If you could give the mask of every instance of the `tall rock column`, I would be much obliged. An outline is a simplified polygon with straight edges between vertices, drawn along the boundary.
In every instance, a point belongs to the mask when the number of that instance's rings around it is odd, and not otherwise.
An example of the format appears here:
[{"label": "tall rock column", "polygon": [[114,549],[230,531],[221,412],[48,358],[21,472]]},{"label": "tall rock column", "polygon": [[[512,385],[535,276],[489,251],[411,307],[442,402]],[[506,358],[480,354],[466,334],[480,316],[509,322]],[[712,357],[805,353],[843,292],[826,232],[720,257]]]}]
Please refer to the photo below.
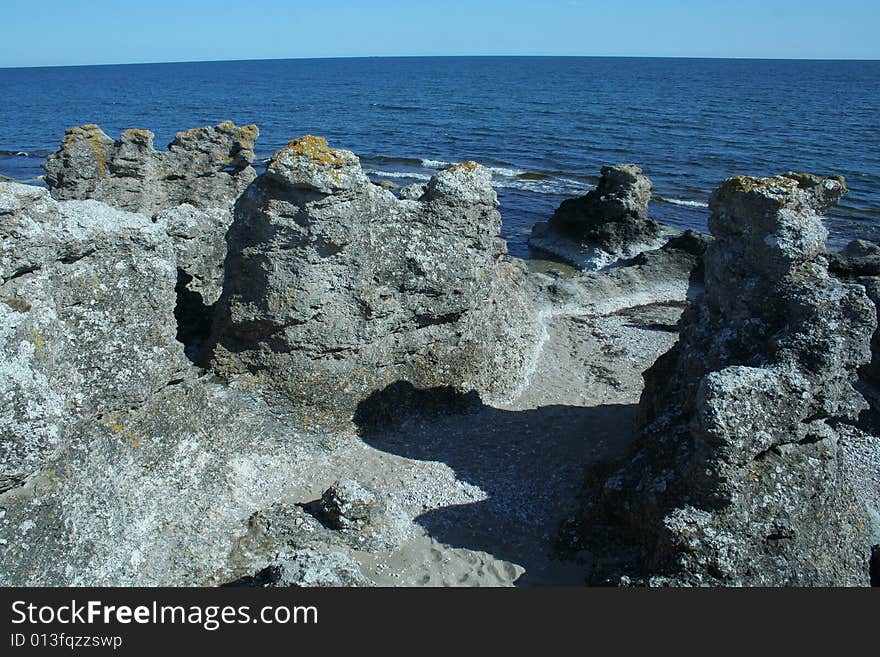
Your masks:
[{"label": "tall rock column", "polygon": [[441,387],[499,395],[514,388],[531,352],[533,313],[523,285],[526,270],[508,257],[500,232],[498,204],[488,170],[474,163],[462,164],[436,174],[421,200],[402,200],[368,181],[354,153],[329,148],[325,139],[309,136],[295,140],[274,155],[266,171],[240,199],[230,231],[225,283],[214,331],[214,369],[227,375],[251,373],[280,388],[286,395],[330,417],[349,418],[361,399],[398,381],[420,388]]},{"label": "tall rock column", "polygon": [[583,519],[586,527],[603,528],[632,550],[617,547],[628,563],[607,559],[594,577],[634,576],[650,584],[701,585],[859,585],[867,583],[869,550],[864,503],[856,497],[848,479],[843,444],[865,401],[853,388],[859,367],[870,360],[869,343],[876,324],[873,307],[861,286],[843,283],[829,276],[823,247],[827,235],[818,215],[847,191],[842,178],[789,174],[770,178],[735,177],[724,182],[712,197],[710,227],[715,239],[706,252],[706,294],[684,313],[679,343],[645,374],[646,386],[640,404],[640,434],[633,454],[619,470],[597,481]]}]

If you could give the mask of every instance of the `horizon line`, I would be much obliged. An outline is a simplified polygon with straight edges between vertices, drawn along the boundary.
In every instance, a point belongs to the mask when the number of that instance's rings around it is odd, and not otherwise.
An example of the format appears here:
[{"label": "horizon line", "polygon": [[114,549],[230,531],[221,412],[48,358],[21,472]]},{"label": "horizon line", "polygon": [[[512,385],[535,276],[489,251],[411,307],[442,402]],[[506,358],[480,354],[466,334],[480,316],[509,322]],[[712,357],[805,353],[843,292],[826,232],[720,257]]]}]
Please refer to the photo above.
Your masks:
[{"label": "horizon line", "polygon": [[664,55],[566,55],[544,54],[457,54],[453,55],[365,55],[278,57],[270,58],[259,57],[251,58],[178,60],[170,61],[116,62],[105,62],[85,64],[47,64],[16,66],[0,66],[0,70],[10,70],[56,68],[70,68],[159,65],[256,62],[378,59],[471,59],[475,58],[488,59],[496,58],[567,59],[671,59],[694,60],[743,61],[801,61],[824,62],[879,62],[880,58],[810,57],[720,56]]}]

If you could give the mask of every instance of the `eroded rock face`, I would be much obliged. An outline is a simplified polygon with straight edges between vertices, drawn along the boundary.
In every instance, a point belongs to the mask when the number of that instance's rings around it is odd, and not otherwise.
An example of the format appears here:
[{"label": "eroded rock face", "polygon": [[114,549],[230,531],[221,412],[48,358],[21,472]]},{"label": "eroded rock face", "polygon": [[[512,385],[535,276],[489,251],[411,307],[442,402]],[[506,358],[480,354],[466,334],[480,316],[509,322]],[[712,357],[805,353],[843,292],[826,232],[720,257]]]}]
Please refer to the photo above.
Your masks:
[{"label": "eroded rock face", "polygon": [[120,209],[152,216],[164,209],[188,203],[197,207],[216,207],[233,201],[257,175],[252,167],[254,143],[260,133],[255,125],[238,126],[228,121],[213,127],[202,127],[178,133],[164,153],[153,148],[154,134],[147,130],[130,129],[123,132],[117,142],[110,138],[97,125],[89,124],[67,130],[60,150],[49,157],[45,165],[46,172],[45,181],[57,200],[96,199]]},{"label": "eroded rock face", "polygon": [[287,396],[328,416],[350,418],[357,403],[371,392],[403,379],[425,389],[441,385],[499,395],[513,388],[531,353],[532,311],[524,289],[525,268],[506,256],[506,245],[500,237],[500,212],[488,169],[469,162],[435,175],[421,201],[401,200],[368,180],[353,153],[329,148],[323,139],[308,136],[294,141],[274,155],[266,171],[240,199],[229,235],[225,283],[215,325],[213,368],[229,376],[252,373],[279,387]]},{"label": "eroded rock face", "polygon": [[[829,270],[841,279],[858,283],[864,286],[868,296],[875,305],[880,321],[880,245],[863,240],[852,240],[842,252],[829,252]],[[874,333],[871,341],[872,361],[862,369],[863,377],[872,385],[877,386],[880,382],[880,329]],[[877,406],[877,402],[873,401],[873,405]]]},{"label": "eroded rock face", "polygon": [[560,257],[585,270],[600,269],[622,258],[632,257],[641,252],[659,247],[664,239],[662,226],[648,217],[648,205],[651,197],[652,183],[634,163],[602,167],[600,180],[596,188],[584,196],[564,201],[546,224],[536,224],[529,242],[530,246]]},{"label": "eroded rock face", "polygon": [[868,531],[863,500],[855,498],[843,445],[847,432],[837,427],[854,423],[865,402],[853,388],[858,368],[870,359],[869,342],[876,325],[874,311],[861,286],[842,283],[829,276],[823,253],[826,234],[818,214],[847,191],[842,178],[792,174],[763,179],[736,177],[724,182],[712,197],[710,227],[715,238],[705,255],[706,291],[683,315],[680,342],[645,374],[646,386],[639,407],[640,434],[635,451],[624,465],[609,475],[596,475],[584,521],[601,545],[595,579],[632,576],[652,584],[781,585],[862,585],[868,583]]},{"label": "eroded rock face", "polygon": [[80,418],[67,429],[64,448],[23,486],[9,491],[0,499],[4,512],[0,517],[0,582],[4,585],[61,586],[214,586],[267,567],[276,554],[231,554],[255,509],[264,508],[306,483],[329,453],[318,437],[278,420],[258,395],[188,377],[153,394],[144,404],[100,416]]},{"label": "eroded rock face", "polygon": [[257,175],[253,167],[254,145],[260,131],[255,125],[238,126],[228,121],[213,127],[209,126],[179,132],[165,152],[153,149],[153,133],[146,130],[130,129],[123,132],[116,142],[94,124],[68,129],[60,150],[50,156],[45,165],[45,180],[54,198],[61,200],[80,199],[96,199],[116,208],[153,217],[165,225],[173,241],[181,270],[188,278],[186,289],[201,296],[206,306],[217,302],[222,284],[222,264],[225,257],[225,234],[232,221],[232,204]]},{"label": "eroded rock face", "polygon": [[106,414],[139,403],[180,375],[185,367],[180,343],[175,342],[174,301],[175,266],[171,242],[160,228],[141,215],[118,211],[93,201],[57,202],[43,189],[4,182],[0,186],[0,386],[0,490],[16,486],[41,469],[66,442],[71,424],[77,419]]}]

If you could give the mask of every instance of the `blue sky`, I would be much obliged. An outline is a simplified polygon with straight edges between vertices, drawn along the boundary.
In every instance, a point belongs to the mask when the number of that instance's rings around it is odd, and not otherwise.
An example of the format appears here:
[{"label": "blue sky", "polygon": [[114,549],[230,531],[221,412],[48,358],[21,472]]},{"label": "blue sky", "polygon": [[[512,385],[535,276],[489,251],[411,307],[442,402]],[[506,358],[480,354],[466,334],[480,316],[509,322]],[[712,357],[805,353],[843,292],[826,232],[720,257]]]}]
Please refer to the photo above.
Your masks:
[{"label": "blue sky", "polygon": [[0,67],[172,61],[351,56],[434,55],[585,55],[880,59],[880,0],[641,0],[378,0],[374,1],[224,0],[153,0],[146,2],[99,0],[0,0],[3,30]]}]

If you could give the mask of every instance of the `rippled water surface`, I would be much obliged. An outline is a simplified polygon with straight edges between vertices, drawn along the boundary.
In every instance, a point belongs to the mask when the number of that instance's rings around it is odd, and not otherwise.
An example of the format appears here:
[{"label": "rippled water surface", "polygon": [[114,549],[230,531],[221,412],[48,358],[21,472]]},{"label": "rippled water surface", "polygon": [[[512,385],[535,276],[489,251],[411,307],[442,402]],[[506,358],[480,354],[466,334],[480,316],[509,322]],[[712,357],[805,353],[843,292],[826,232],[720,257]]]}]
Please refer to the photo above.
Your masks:
[{"label": "rippled water surface", "polygon": [[0,175],[28,181],[38,177],[45,154],[57,148],[66,127],[95,122],[114,138],[124,128],[139,127],[155,131],[157,145],[169,143],[177,130],[229,120],[260,125],[259,157],[266,157],[293,137],[308,133],[326,136],[333,145],[356,151],[371,177],[404,183],[425,179],[445,163],[476,159],[493,168],[511,252],[527,257],[526,237],[535,221],[545,220],[564,197],[585,193],[593,184],[603,163],[638,162],[655,183],[654,218],[678,226],[705,229],[707,196],[720,180],[735,174],[766,175],[794,170],[844,174],[852,190],[828,220],[835,241],[853,237],[880,238],[880,62],[581,58],[374,58],[370,59],[292,60],[24,69],[0,69]]}]

